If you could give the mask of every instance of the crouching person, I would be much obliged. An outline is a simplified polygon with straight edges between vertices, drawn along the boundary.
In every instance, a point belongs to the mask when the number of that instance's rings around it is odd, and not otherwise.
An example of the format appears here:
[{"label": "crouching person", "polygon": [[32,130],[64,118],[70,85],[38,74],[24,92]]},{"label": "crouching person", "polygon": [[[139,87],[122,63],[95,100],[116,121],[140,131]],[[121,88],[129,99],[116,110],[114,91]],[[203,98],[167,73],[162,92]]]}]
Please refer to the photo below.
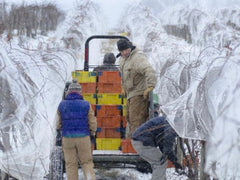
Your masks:
[{"label": "crouching person", "polygon": [[94,137],[97,127],[97,122],[93,111],[89,102],[83,100],[81,93],[81,86],[76,80],[72,80],[74,81],[70,84],[64,100],[59,104],[58,109],[59,120],[58,129],[61,129],[62,133],[62,142],[64,157],[66,165],[67,180],[78,180],[78,160],[80,164],[84,175],[85,180],[96,180],[95,171],[94,173],[90,136],[93,135]]},{"label": "crouching person", "polygon": [[165,180],[166,178],[167,158],[175,165],[176,170],[181,170],[182,166],[177,162],[177,158],[174,153],[173,148],[175,143],[175,139],[177,136],[176,132],[170,126],[165,117],[158,117],[150,120],[146,122],[136,129],[132,136],[132,144],[134,148],[141,157],[145,160],[151,164],[152,170],[152,180]]}]

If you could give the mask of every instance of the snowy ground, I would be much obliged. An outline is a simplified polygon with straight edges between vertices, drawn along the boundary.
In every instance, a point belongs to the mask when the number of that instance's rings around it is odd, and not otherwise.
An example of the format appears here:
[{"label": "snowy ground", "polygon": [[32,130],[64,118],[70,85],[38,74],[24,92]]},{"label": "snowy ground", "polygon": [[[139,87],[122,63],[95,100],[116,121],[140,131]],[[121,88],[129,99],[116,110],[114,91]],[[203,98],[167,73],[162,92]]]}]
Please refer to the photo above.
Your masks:
[{"label": "snowy ground", "polygon": [[[104,169],[95,169],[97,180],[150,180],[152,176],[151,173],[145,174],[146,173],[142,173],[132,168],[121,169],[117,168],[115,169],[108,169],[110,170]],[[174,173],[174,169],[167,169],[167,179],[176,180],[185,180],[188,178],[181,176],[183,177],[176,175],[178,174]],[[84,180],[82,170],[81,172],[81,168],[79,171],[79,180]],[[66,177],[66,174],[63,176]]]},{"label": "snowy ground", "polygon": [[[199,6],[193,9],[189,0],[189,6],[173,7],[175,1],[167,0],[172,7],[161,11],[161,4],[148,0],[146,4],[155,9],[160,15],[153,15],[150,10],[141,4],[133,3],[129,6],[121,20],[118,24],[131,35],[130,39],[148,54],[150,63],[158,70],[159,84],[155,89],[159,96],[159,101],[168,117],[182,137],[198,138],[203,139],[207,138],[209,148],[206,153],[207,160],[206,172],[224,180],[240,179],[239,169],[240,149],[240,125],[239,116],[240,81],[239,77],[240,65],[239,55],[240,53],[239,8],[215,9],[220,4],[215,1],[211,1],[214,5],[214,9],[210,11],[206,8]],[[55,134],[55,120],[56,108],[62,97],[62,92],[66,81],[71,79],[71,71],[83,65],[83,45],[80,49],[64,49],[61,39],[64,35],[68,36],[72,35],[75,39],[83,44],[86,38],[94,34],[107,34],[103,31],[106,24],[94,5],[83,3],[82,10],[69,11],[71,14],[57,31],[43,41],[39,38],[31,44],[28,39],[23,40],[21,47],[16,36],[11,42],[7,42],[2,37],[0,43],[0,80],[1,84],[0,93],[0,138],[6,152],[0,151],[0,167],[13,174],[20,179],[42,179],[42,175],[48,171],[50,153]],[[97,178],[112,179],[150,179],[152,175],[139,173],[133,169],[96,170]],[[183,24],[187,25],[192,36],[192,44],[188,44],[183,40],[167,34],[163,28],[164,25],[175,26],[176,31]],[[76,39],[74,34],[69,34],[68,30],[72,29],[82,33],[83,38]],[[168,180],[178,179],[171,170],[167,171]],[[175,119],[179,120],[181,117],[183,125],[175,124]],[[237,0],[227,2],[236,5]],[[33,44],[41,49],[30,48]],[[48,39],[56,39],[56,41],[48,41]],[[86,17],[80,20],[76,17]],[[96,57],[101,57],[95,52]]]}]

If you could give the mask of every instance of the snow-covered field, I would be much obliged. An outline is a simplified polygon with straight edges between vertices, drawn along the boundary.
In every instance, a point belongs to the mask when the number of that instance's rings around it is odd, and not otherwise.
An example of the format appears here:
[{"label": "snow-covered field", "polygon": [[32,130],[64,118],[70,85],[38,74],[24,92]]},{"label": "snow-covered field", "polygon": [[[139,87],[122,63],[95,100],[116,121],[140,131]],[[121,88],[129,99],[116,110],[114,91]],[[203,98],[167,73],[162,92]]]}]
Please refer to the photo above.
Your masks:
[{"label": "snow-covered field", "polygon": [[[18,37],[14,37],[10,42],[6,42],[6,33],[0,37],[0,81],[1,85],[0,92],[0,168],[8,172],[19,179],[42,179],[48,172],[49,158],[54,142],[55,135],[56,109],[62,98],[62,94],[65,82],[71,80],[71,71],[83,68],[84,48],[84,42],[90,35],[127,32],[131,41],[146,53],[158,76],[158,84],[154,91],[159,95],[159,101],[171,124],[182,138],[206,140],[208,145],[206,157],[207,162],[205,168],[206,172],[219,179],[240,179],[240,167],[239,163],[240,155],[240,119],[239,102],[240,90],[239,67],[240,13],[238,1],[201,1],[202,3],[187,0],[180,3],[174,0],[166,1],[149,0],[137,1],[132,0],[121,6],[116,11],[117,15],[115,20],[110,20],[115,24],[107,23],[106,12],[100,12],[106,1],[93,1],[83,0],[68,12],[65,21],[59,25],[58,29],[47,36],[39,36],[35,39],[23,38],[20,45]],[[104,172],[96,169],[97,176],[104,179],[101,174],[110,178],[113,173],[119,179],[151,179],[151,174],[143,174],[131,169],[111,169]],[[102,51],[102,43],[98,42],[94,46],[91,57],[92,63],[100,64],[103,56]],[[71,38],[81,47],[65,49],[62,39]],[[182,179],[169,169],[168,174],[168,179]],[[183,36],[181,31],[188,31],[190,36]],[[111,49],[116,55],[116,46]]]}]

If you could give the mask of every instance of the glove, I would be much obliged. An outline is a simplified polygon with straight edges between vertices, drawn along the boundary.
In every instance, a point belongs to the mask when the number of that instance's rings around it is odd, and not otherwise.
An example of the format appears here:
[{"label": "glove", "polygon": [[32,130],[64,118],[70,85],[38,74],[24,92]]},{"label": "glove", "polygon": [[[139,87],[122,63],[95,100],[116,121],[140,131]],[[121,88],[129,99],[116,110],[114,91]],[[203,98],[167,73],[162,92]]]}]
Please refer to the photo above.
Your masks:
[{"label": "glove", "polygon": [[150,92],[155,88],[153,87],[149,87],[144,91],[143,95],[144,99],[147,99],[149,92]]},{"label": "glove", "polygon": [[122,87],[121,93],[123,97],[126,97],[126,92],[124,88]]}]

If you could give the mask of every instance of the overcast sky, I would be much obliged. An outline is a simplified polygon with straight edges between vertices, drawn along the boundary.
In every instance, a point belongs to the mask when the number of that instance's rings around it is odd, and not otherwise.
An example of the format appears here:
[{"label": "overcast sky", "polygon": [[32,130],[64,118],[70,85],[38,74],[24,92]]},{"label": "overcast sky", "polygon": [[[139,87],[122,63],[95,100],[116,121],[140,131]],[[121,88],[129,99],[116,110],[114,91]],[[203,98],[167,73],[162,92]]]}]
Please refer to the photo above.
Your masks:
[{"label": "overcast sky", "polygon": [[[141,2],[146,5],[157,8],[162,7],[172,7],[173,5],[180,4],[184,5],[186,4],[195,6],[199,7],[201,6],[207,8],[225,7],[228,6],[240,6],[240,0],[198,0],[200,1],[192,0],[144,0],[92,0],[93,2],[98,3],[101,7],[101,8],[105,13],[108,17],[113,16],[118,16],[125,6],[129,3],[137,2]],[[1,3],[3,1],[8,2],[12,2],[19,3],[23,2],[27,3],[32,2],[37,2],[37,3],[41,2],[48,3],[46,2],[51,2],[58,5],[64,10],[69,10],[74,6],[75,6],[77,1],[79,1],[80,2],[84,0],[0,0]]]},{"label": "overcast sky", "polygon": [[[223,8],[227,6],[239,7],[240,5],[240,0],[203,0],[199,1],[193,0],[143,0],[91,0],[94,2],[100,5],[102,11],[109,21],[109,23],[114,25],[118,20],[127,4],[130,3],[142,2],[144,4],[150,7],[156,12],[160,12],[165,8],[171,8],[172,6],[177,4],[184,5],[189,4],[187,5],[201,7],[205,9],[219,8]],[[68,11],[72,9],[76,5],[78,1],[80,2],[84,0],[0,0],[0,2],[4,1],[9,3],[12,2],[19,3],[23,2],[28,3],[33,2],[40,3],[44,2],[45,3],[51,2],[57,5],[62,9],[65,11]]]}]

